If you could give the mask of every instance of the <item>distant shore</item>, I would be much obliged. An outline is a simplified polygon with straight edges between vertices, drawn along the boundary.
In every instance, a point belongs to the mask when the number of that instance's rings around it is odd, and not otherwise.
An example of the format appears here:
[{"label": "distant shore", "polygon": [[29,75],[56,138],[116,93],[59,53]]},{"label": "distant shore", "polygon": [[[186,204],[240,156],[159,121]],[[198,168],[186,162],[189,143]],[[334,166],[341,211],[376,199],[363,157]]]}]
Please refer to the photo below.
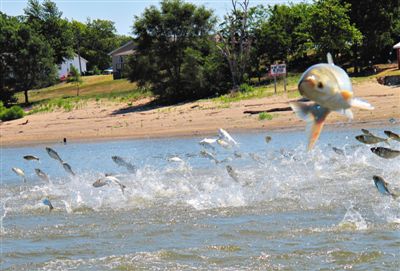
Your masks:
[{"label": "distant shore", "polygon": [[[40,144],[50,144],[62,142],[63,138],[70,142],[149,138],[200,136],[216,134],[217,128],[223,128],[231,132],[262,131],[267,132],[305,129],[305,122],[301,120],[291,111],[287,110],[268,113],[272,119],[260,119],[258,114],[243,114],[244,111],[280,110],[288,107],[288,102],[294,100],[283,95],[247,100],[225,104],[206,100],[165,107],[151,108],[145,106],[148,100],[140,100],[131,105],[108,102],[89,102],[85,107],[68,112],[60,111],[33,114],[17,120],[1,123],[0,143],[1,147],[13,147]],[[356,97],[364,99],[374,105],[375,110],[369,111],[353,109],[354,119],[351,123],[342,115],[333,113],[328,116],[325,129],[345,129],[354,127],[400,127],[400,87],[390,87],[381,85],[374,81],[368,81],[353,86]],[[388,120],[394,119],[398,122],[393,124]]]}]

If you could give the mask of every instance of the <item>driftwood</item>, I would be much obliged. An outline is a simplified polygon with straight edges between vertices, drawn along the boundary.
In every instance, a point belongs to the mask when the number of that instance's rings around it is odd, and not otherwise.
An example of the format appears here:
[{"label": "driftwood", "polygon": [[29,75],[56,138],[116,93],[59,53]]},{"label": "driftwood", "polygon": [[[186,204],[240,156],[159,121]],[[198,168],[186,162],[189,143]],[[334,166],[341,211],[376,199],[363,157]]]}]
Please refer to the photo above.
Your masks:
[{"label": "driftwood", "polygon": [[274,108],[266,110],[247,110],[242,113],[247,114],[257,114],[265,112],[265,113],[278,112],[292,111],[292,108],[290,107],[282,107],[280,108]]}]

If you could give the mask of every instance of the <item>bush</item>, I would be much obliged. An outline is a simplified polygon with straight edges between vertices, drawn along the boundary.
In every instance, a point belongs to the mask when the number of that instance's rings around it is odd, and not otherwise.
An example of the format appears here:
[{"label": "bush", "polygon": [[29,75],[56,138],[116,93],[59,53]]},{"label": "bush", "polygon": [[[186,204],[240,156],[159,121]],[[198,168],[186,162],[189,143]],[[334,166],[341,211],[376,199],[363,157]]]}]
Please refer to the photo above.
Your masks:
[{"label": "bush", "polygon": [[239,86],[239,91],[242,92],[251,92],[255,89],[254,88],[246,83],[244,83]]},{"label": "bush", "polygon": [[0,118],[2,121],[6,121],[11,120],[22,118],[25,114],[24,110],[19,106],[12,106],[12,107],[8,109],[3,107],[1,103],[2,108],[0,108]]},{"label": "bush", "polygon": [[260,114],[259,112],[259,120],[272,120],[273,118],[273,116],[272,115],[265,112],[261,112]]}]

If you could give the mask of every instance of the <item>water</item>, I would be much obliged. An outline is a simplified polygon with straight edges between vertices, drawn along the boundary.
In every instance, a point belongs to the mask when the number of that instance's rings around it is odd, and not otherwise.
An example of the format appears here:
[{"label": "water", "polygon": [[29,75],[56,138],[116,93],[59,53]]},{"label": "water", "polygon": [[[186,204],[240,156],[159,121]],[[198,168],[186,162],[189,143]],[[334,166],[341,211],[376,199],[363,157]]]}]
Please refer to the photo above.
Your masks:
[{"label": "water", "polygon": [[[202,147],[196,143],[202,138],[141,140],[55,145],[51,146],[70,164],[77,176],[70,176],[58,162],[47,155],[43,145],[31,147],[1,149],[1,191],[0,214],[1,254],[0,263],[2,270],[341,270],[345,269],[368,270],[398,270],[400,265],[400,201],[378,193],[371,178],[375,174],[383,176],[390,184],[393,191],[400,191],[399,166],[400,157],[392,160],[382,159],[370,152],[369,147],[359,143],[353,138],[360,130],[324,131],[314,151],[305,153],[305,132],[232,134],[241,143],[234,156],[232,151],[216,146],[216,156],[220,164],[198,155]],[[119,174],[118,178],[127,187],[123,193],[118,185],[112,184],[95,189],[91,184],[106,173]],[[131,173],[111,160],[111,155],[120,155],[136,165],[137,173]],[[51,184],[46,184],[34,174],[37,166],[50,176]],[[10,168],[17,167],[24,169],[27,177],[26,184]],[[231,179],[225,168],[229,164],[235,170],[238,180]],[[22,156],[29,154],[40,157],[40,162],[23,160]],[[41,201],[47,197],[55,208],[52,212]],[[166,161],[173,156],[179,156],[185,163]],[[332,150],[333,146],[344,150],[344,155],[337,154]],[[267,134],[272,136],[272,141],[266,145],[263,137]],[[391,146],[400,150],[400,143],[391,141]],[[370,130],[382,135],[382,130]]]}]

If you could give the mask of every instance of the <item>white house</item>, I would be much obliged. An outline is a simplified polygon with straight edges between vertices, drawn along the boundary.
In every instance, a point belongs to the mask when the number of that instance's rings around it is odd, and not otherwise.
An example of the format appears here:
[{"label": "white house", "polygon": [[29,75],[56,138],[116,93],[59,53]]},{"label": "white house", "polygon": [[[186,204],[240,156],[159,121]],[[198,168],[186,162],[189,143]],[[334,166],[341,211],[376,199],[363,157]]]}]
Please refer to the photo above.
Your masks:
[{"label": "white house", "polygon": [[70,71],[70,69],[71,65],[75,67],[81,74],[86,72],[87,70],[87,63],[88,61],[82,57],[77,55],[78,54],[74,54],[73,58],[67,59],[59,65],[58,66],[58,72],[59,78],[67,77]]}]

